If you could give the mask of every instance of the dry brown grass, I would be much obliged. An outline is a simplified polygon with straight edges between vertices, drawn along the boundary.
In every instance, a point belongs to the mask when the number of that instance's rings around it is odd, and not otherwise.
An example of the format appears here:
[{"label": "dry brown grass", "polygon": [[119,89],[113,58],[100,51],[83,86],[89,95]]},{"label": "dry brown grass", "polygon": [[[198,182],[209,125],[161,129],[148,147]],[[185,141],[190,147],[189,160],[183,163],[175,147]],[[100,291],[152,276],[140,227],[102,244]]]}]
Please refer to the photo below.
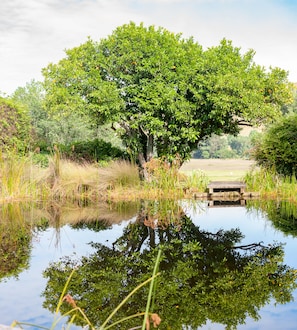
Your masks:
[{"label": "dry brown grass", "polygon": [[106,167],[102,167],[98,168],[98,172],[100,184],[102,189],[107,189],[111,188],[112,189],[126,187],[137,187],[140,185],[140,181],[138,168],[136,165],[126,161],[116,161],[111,163]]},{"label": "dry brown grass", "polygon": [[54,159],[50,164],[49,168],[44,172],[44,180],[47,181],[50,186],[50,194],[52,198],[61,200],[62,199],[68,199],[78,200],[86,198],[94,200],[95,199],[104,199],[109,198],[112,191],[121,190],[130,188],[134,189],[140,185],[140,181],[137,166],[125,161],[116,161],[111,163],[105,167],[99,167],[98,165],[88,163],[82,164],[78,164],[72,161],[62,159],[57,162]]}]

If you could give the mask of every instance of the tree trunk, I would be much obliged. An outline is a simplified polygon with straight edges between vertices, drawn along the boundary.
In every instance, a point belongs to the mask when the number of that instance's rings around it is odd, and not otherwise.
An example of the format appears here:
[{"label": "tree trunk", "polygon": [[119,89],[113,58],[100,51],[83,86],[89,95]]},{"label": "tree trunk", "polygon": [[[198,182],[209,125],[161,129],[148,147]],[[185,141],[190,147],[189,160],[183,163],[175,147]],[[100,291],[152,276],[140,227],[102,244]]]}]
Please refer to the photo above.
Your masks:
[{"label": "tree trunk", "polygon": [[143,134],[143,151],[138,153],[138,158],[141,172],[141,176],[144,180],[148,181],[150,180],[150,176],[145,165],[148,162],[153,158],[154,144],[153,146],[154,140],[153,135],[147,135]]},{"label": "tree trunk", "polygon": [[140,177],[145,180],[148,181],[150,180],[150,176],[145,165],[146,164],[146,160],[143,153],[139,152],[138,157],[140,169]]},{"label": "tree trunk", "polygon": [[154,140],[153,135],[148,135],[147,140],[147,154],[146,161],[149,162],[153,157],[153,151],[154,145],[153,147]]}]

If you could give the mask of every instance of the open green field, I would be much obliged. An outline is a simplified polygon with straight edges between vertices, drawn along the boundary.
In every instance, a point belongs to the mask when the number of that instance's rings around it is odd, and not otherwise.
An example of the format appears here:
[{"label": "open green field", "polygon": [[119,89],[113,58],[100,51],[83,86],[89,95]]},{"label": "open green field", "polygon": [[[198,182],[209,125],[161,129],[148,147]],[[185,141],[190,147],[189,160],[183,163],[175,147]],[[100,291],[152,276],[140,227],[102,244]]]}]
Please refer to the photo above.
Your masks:
[{"label": "open green field", "polygon": [[199,171],[199,170],[205,172],[210,179],[214,181],[222,181],[226,180],[231,181],[236,181],[241,180],[244,175],[255,166],[255,162],[250,160],[234,159],[192,159],[181,166],[181,171],[185,173],[189,173],[194,170]]}]

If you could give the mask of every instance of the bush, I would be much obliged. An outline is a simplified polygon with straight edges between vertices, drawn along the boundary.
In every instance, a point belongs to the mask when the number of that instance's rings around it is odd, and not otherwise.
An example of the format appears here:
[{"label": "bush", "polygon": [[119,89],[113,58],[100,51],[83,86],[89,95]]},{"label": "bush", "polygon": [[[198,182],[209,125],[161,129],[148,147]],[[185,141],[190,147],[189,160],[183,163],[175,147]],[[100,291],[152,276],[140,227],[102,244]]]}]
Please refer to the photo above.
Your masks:
[{"label": "bush", "polygon": [[252,155],[258,164],[259,165],[269,169],[275,169],[280,174],[288,176],[296,175],[297,163],[297,115],[294,114],[289,116],[284,117],[269,128],[265,134],[263,134],[262,138],[256,141]]},{"label": "bush", "polygon": [[127,159],[128,157],[127,153],[121,149],[112,145],[112,144],[101,139],[93,139],[95,140],[76,142],[67,146],[59,146],[62,153],[66,157],[76,161],[85,161],[89,162],[108,161],[118,159]]},{"label": "bush", "polygon": [[22,107],[16,103],[8,99],[0,98],[0,148],[3,148],[4,150],[15,149],[19,151],[23,151],[27,148],[30,141],[30,137],[31,131],[30,121],[28,113],[25,108]]},{"label": "bush", "polygon": [[55,155],[55,150],[59,150],[62,157],[76,162],[90,162],[88,163],[97,162],[103,163],[113,160],[128,160],[129,158],[128,154],[122,149],[113,145],[112,143],[105,141],[101,139],[93,139],[95,140],[74,142],[74,143],[65,145],[61,144],[49,145],[45,143],[39,143],[35,149],[32,155],[32,159],[34,163],[42,167],[48,167],[48,157]]}]

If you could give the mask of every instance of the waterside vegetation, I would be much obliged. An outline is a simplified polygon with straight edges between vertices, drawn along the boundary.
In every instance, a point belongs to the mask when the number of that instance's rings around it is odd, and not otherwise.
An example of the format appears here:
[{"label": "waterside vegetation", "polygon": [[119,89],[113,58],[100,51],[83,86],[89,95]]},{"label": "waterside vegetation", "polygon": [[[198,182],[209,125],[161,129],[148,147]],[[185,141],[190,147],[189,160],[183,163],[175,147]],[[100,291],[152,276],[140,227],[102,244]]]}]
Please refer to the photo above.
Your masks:
[{"label": "waterside vegetation", "polygon": [[[89,203],[101,201],[136,201],[140,199],[162,199],[205,198],[208,184],[212,179],[207,172],[199,169],[187,172],[180,170],[179,165],[169,166],[166,162],[159,159],[152,159],[147,165],[146,169],[150,176],[150,180],[142,180],[139,173],[139,169],[137,165],[125,160],[112,161],[103,163],[80,163],[61,157],[60,152],[56,149],[55,153],[49,157],[47,167],[40,166],[34,162],[34,154],[27,156],[22,156],[12,153],[7,153],[0,156],[0,202],[4,203],[21,201],[50,203],[54,201],[58,203],[80,202]],[[254,167],[241,178],[246,183],[248,192],[256,192],[261,198],[272,199],[285,199],[297,203],[297,180],[294,175],[286,176],[264,167]]]},{"label": "waterside vegetation", "polygon": [[207,175],[202,171],[195,171],[188,176],[179,172],[178,167],[170,166],[159,160],[153,160],[147,165],[147,169],[151,176],[149,181],[141,181],[138,166],[125,160],[113,161],[103,164],[93,163],[78,163],[61,157],[57,149],[54,154],[48,158],[48,166],[42,167],[35,164],[33,160],[34,156],[21,156],[11,153],[0,157],[0,196],[1,202],[30,201],[34,202],[55,201],[59,202],[80,201],[90,202],[112,200],[136,200],[140,198],[182,198],[194,191],[199,192],[205,191],[208,180]]}]

